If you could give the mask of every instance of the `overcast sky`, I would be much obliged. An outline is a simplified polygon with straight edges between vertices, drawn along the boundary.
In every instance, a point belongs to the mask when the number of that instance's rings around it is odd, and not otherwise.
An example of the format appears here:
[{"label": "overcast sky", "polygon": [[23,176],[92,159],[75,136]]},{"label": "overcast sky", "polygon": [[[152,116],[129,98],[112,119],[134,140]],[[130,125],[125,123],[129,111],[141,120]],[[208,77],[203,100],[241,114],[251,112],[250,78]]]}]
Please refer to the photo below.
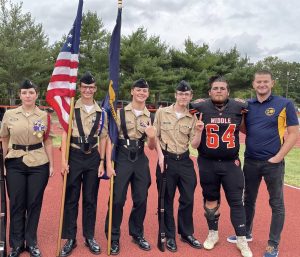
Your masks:
[{"label": "overcast sky", "polygon": [[[192,41],[198,44],[207,43],[212,50],[221,49],[222,51],[230,49],[236,45],[242,56],[247,54],[253,63],[267,56],[277,56],[283,60],[300,62],[300,33],[299,29],[300,0],[179,0],[123,0],[122,29],[122,34],[127,35],[141,26],[147,29],[149,35],[159,35],[161,40],[174,47],[183,49],[184,40],[190,37]],[[75,17],[78,0],[23,0],[23,12],[30,12],[37,22],[43,24],[44,30],[49,37],[51,43],[59,39],[69,31]],[[117,0],[84,0],[84,12],[88,10],[96,11],[103,20],[106,29],[112,31],[115,22],[117,11]],[[12,2],[21,2],[18,0],[12,0]]]}]

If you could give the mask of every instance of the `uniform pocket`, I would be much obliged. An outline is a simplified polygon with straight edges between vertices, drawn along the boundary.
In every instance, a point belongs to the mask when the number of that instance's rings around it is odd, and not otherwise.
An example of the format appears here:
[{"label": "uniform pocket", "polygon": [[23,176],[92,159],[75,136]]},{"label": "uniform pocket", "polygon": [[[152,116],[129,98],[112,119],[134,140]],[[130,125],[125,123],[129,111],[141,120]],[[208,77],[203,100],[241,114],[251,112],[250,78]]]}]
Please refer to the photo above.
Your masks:
[{"label": "uniform pocket", "polygon": [[126,127],[128,134],[134,133],[133,132],[135,128],[135,124],[133,123],[126,123]]},{"label": "uniform pocket", "polygon": [[192,127],[184,126],[180,126],[179,131],[184,134],[186,135],[190,134],[191,128]]},{"label": "uniform pocket", "polygon": [[173,128],[175,127],[171,124],[162,124],[161,126],[161,130],[167,131],[175,129]]}]

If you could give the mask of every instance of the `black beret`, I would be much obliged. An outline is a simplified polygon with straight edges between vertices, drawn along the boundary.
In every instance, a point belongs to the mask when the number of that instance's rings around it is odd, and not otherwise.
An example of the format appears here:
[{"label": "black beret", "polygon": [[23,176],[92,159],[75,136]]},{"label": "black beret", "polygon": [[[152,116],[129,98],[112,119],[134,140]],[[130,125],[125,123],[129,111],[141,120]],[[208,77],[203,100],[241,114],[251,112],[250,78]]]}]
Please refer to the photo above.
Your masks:
[{"label": "black beret", "polygon": [[149,86],[146,80],[142,78],[139,79],[133,83],[132,88],[136,87],[143,88],[149,88]]},{"label": "black beret", "polygon": [[88,71],[84,73],[80,79],[80,83],[88,84],[92,84],[95,83],[95,79],[93,75],[92,76],[91,72]]},{"label": "black beret", "polygon": [[177,91],[181,91],[183,92],[188,91],[192,91],[192,90],[191,86],[185,81],[183,80],[181,81],[180,81],[176,88]]},{"label": "black beret", "polygon": [[19,88],[22,89],[28,89],[32,88],[37,89],[37,87],[33,82],[28,79],[26,79],[20,83]]}]

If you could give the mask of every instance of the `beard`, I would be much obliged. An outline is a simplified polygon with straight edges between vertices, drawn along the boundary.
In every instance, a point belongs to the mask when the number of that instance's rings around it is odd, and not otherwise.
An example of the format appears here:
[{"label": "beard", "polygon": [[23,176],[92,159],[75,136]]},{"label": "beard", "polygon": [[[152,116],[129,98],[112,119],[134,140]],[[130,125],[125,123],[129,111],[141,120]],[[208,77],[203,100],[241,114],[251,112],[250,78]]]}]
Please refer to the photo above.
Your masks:
[{"label": "beard", "polygon": [[228,101],[228,98],[224,99],[220,99],[219,98],[215,99],[211,99],[213,103],[216,107],[220,108],[226,105]]}]

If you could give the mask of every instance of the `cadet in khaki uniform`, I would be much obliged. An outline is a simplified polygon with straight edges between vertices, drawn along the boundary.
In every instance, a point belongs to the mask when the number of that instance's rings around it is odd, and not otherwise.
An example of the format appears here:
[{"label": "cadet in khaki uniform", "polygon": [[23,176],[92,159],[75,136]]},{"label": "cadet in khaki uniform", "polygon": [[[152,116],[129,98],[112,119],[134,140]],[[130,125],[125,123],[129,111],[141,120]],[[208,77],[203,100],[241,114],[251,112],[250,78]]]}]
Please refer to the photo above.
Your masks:
[{"label": "cadet in khaki uniform", "polygon": [[166,246],[169,251],[173,252],[177,252],[177,246],[175,238],[175,224],[173,210],[173,205],[176,188],[178,187],[180,193],[178,215],[178,232],[181,236],[182,241],[186,242],[194,248],[202,248],[201,244],[193,235],[194,231],[193,224],[193,215],[194,193],[196,185],[196,176],[193,163],[189,156],[189,142],[195,149],[200,145],[201,135],[203,128],[203,124],[200,117],[199,121],[196,116],[191,115],[187,107],[193,95],[192,90],[187,82],[181,81],[177,86],[175,95],[176,103],[168,107],[158,109],[156,113],[154,125],[156,127],[158,140],[156,148],[158,153],[158,163],[156,173],[158,186],[161,182],[161,173],[164,168],[164,160],[166,155],[168,159],[167,164],[166,177],[167,183],[165,197],[165,227],[167,242]]},{"label": "cadet in khaki uniform", "polygon": [[[144,237],[144,231],[143,224],[146,212],[148,191],[151,181],[148,159],[144,152],[144,143],[147,139],[148,146],[151,150],[155,148],[155,129],[151,124],[151,118],[150,113],[146,107],[145,102],[149,95],[149,87],[147,82],[143,79],[139,79],[133,83],[131,91],[132,98],[132,102],[127,105],[124,109],[119,110],[117,114],[122,124],[118,124],[119,136],[118,145],[116,149],[117,155],[115,165],[116,176],[114,181],[113,204],[111,255],[117,255],[120,250],[119,240],[120,236],[120,227],[123,215],[123,207],[125,203],[129,182],[131,187],[133,206],[129,219],[129,233],[135,243],[143,250],[150,250],[150,246]],[[108,228],[108,215],[107,213],[106,226],[106,235]],[[112,168],[108,163],[108,169]]]},{"label": "cadet in khaki uniform", "polygon": [[21,83],[20,88],[19,95],[22,102],[21,106],[15,109],[8,110],[4,115],[0,132],[0,137],[2,138],[5,161],[7,186],[10,203],[10,226],[9,241],[12,248],[9,257],[18,257],[25,249],[25,242],[31,257],[37,257],[42,256],[37,245],[37,230],[41,209],[44,191],[47,184],[49,176],[53,175],[52,141],[49,136],[50,122],[50,118],[45,111],[40,110],[35,104],[38,95],[37,88],[31,81],[26,80]]},{"label": "cadet in khaki uniform", "polygon": [[69,164],[66,163],[65,158],[67,132],[62,134],[62,174],[69,173],[67,180],[62,237],[67,240],[61,251],[60,256],[68,256],[77,245],[76,239],[78,210],[78,202],[80,197],[81,185],[82,187],[82,219],[83,235],[85,238],[85,244],[93,254],[100,254],[101,250],[99,244],[95,241],[94,236],[98,193],[100,177],[104,174],[104,163],[107,134],[107,117],[102,110],[94,100],[94,95],[97,89],[95,82],[95,78],[87,71],[80,79],[79,91],[81,96],[75,104],[74,116],[72,128],[71,143],[69,158]]}]

